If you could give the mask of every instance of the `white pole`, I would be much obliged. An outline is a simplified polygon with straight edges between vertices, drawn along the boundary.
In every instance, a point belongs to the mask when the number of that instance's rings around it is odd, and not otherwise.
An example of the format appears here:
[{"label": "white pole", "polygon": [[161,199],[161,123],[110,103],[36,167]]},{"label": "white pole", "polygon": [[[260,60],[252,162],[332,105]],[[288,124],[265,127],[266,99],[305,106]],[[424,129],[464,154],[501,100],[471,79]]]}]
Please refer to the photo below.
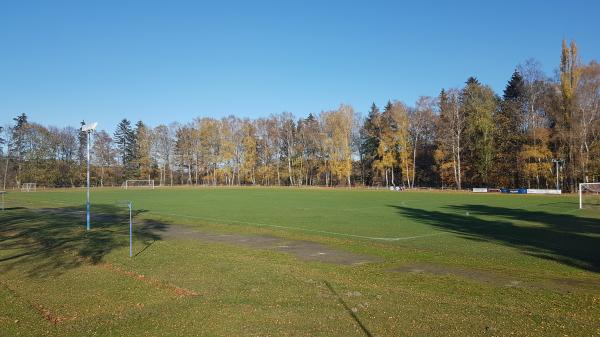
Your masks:
[{"label": "white pole", "polygon": [[579,186],[579,209],[580,209],[584,208],[582,206],[582,185],[584,184],[580,183]]},{"label": "white pole", "polygon": [[559,162],[557,159],[556,164],[556,190],[559,190]]},{"label": "white pole", "polygon": [[129,237],[130,249],[130,259],[132,256],[132,202],[129,202],[129,233],[130,239]]},{"label": "white pole", "polygon": [[86,212],[86,230],[89,231],[90,229],[90,146],[91,132],[87,130],[87,179]]}]

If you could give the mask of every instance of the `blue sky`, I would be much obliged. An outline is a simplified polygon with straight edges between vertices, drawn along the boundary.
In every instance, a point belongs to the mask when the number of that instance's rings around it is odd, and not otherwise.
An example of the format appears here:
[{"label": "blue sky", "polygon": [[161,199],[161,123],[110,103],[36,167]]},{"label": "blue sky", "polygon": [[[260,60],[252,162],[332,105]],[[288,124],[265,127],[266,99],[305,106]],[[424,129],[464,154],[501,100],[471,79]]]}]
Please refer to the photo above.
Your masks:
[{"label": "blue sky", "polygon": [[337,107],[342,102],[353,105],[357,111],[367,111],[372,101],[382,105],[389,99],[398,99],[412,105],[420,95],[437,95],[440,89],[460,86],[471,74],[500,92],[517,64],[533,57],[541,62],[545,71],[551,75],[558,64],[561,40],[565,38],[577,40],[583,61],[600,58],[600,1],[448,1],[440,2],[316,1],[230,2],[74,1],[0,2],[0,125],[11,123],[14,116],[25,111],[32,121],[58,126],[75,125],[83,118],[98,121],[101,127],[111,131],[120,119],[143,120],[153,126],[174,121],[187,122],[198,116],[220,117],[230,114],[246,117],[257,117],[285,111],[301,116]]}]

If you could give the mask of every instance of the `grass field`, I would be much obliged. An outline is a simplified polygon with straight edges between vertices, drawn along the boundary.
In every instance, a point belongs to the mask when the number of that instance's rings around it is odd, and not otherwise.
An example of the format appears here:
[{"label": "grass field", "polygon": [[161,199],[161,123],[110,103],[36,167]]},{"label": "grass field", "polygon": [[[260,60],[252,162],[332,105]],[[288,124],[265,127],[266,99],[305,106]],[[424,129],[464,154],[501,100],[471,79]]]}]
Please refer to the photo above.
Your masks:
[{"label": "grass field", "polygon": [[[483,335],[570,336],[600,335],[600,209],[578,210],[576,196],[495,195],[452,192],[398,192],[368,190],[267,188],[176,188],[149,190],[129,190],[105,189],[92,191],[92,230],[86,233],[83,209],[85,195],[82,189],[28,193],[8,192],[6,210],[0,214],[0,336],[479,336]],[[134,202],[134,258],[129,258],[127,213],[120,200]]]}]

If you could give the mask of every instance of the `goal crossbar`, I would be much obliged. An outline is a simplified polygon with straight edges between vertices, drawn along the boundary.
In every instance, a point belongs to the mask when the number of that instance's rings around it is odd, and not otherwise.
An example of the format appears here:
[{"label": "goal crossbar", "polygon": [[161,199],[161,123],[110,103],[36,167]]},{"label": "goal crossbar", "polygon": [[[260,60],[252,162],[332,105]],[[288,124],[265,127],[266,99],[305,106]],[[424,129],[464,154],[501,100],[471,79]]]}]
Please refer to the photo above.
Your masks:
[{"label": "goal crossbar", "polygon": [[36,190],[36,183],[22,183],[21,188],[21,192],[35,192]]},{"label": "goal crossbar", "polygon": [[123,185],[123,186],[126,190],[130,188],[138,187],[143,188],[149,188],[154,189],[154,180],[149,179],[151,180],[126,180]]},{"label": "goal crossbar", "polygon": [[580,183],[579,186],[579,208],[582,209],[584,205],[584,196],[588,193],[598,196],[599,202],[600,200],[600,182],[596,182],[592,183]]}]

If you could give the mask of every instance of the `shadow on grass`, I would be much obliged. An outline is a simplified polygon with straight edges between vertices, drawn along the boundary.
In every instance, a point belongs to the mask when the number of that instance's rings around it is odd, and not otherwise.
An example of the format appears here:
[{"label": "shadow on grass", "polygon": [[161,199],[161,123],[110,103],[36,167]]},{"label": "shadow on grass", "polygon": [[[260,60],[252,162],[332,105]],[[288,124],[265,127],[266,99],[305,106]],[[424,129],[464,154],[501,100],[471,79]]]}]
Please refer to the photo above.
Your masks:
[{"label": "shadow on grass", "polygon": [[501,243],[519,249],[529,255],[551,260],[593,272],[600,272],[600,219],[587,218],[566,214],[556,214],[538,211],[470,204],[472,205],[449,206],[445,208],[449,212],[439,211],[433,211],[407,207],[390,205],[403,215],[419,222],[433,226],[443,230],[459,234],[469,239],[480,241],[489,241]]},{"label": "shadow on grass", "polygon": [[[67,269],[76,267],[84,263],[98,263],[113,250],[128,246],[129,228],[128,224],[129,214],[125,208],[109,205],[102,205],[93,207],[91,219],[91,231],[85,231],[85,213],[81,207],[72,207],[37,209],[15,209],[0,213],[0,273],[16,268],[23,269],[31,277],[59,274]],[[155,221],[136,221],[135,217],[144,211],[134,213],[134,241],[142,241],[145,245],[161,239],[161,233],[167,229],[168,224]]]},{"label": "shadow on grass", "polygon": [[341,305],[343,306],[346,311],[360,328],[367,337],[371,337],[373,336],[366,326],[365,326],[356,314],[352,310],[343,299],[335,290],[332,286],[328,281],[324,281],[324,282],[326,286],[329,290],[336,298]]}]

